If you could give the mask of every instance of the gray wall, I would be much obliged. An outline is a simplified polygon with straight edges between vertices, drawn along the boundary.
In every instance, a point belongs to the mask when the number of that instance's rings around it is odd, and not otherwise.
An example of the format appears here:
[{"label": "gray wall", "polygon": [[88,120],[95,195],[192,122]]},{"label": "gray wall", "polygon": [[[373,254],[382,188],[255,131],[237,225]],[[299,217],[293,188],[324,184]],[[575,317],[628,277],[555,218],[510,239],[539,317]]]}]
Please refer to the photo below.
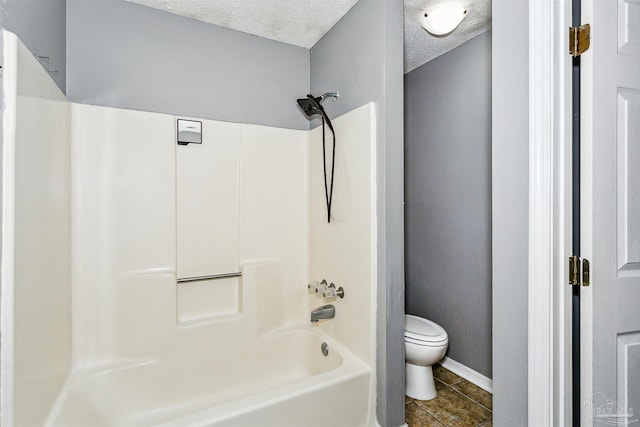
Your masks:
[{"label": "gray wall", "polygon": [[249,123],[308,130],[309,124],[298,109],[295,100],[309,92],[309,50],[265,39],[120,0],[67,0],[67,89],[69,100],[81,103],[216,119],[224,121]]},{"label": "gray wall", "polygon": [[493,362],[494,426],[527,426],[527,409],[528,309],[527,291],[528,275],[528,169],[529,131],[528,88],[529,84],[528,45],[528,0],[494,0],[492,4],[493,60],[492,66],[493,84],[493,119],[492,166],[493,192],[492,196],[493,230],[492,248],[493,252]]},{"label": "gray wall", "polygon": [[430,319],[441,325],[449,334],[449,348],[447,356],[491,378],[491,32],[486,32],[405,75],[405,140],[406,312]]},{"label": "gray wall", "polygon": [[6,29],[16,34],[35,56],[49,57],[49,61],[40,61],[44,68],[58,71],[49,73],[53,79],[63,92],[65,91],[66,75],[66,0],[1,0],[0,25]]},{"label": "gray wall", "polygon": [[378,222],[377,368],[377,419],[382,426],[398,426],[404,423],[404,302],[403,183],[404,179],[403,162],[403,0],[360,0],[311,50],[311,89],[314,94],[337,90],[341,96],[337,102],[327,101],[324,106],[332,118],[368,102],[375,101],[377,118]]}]

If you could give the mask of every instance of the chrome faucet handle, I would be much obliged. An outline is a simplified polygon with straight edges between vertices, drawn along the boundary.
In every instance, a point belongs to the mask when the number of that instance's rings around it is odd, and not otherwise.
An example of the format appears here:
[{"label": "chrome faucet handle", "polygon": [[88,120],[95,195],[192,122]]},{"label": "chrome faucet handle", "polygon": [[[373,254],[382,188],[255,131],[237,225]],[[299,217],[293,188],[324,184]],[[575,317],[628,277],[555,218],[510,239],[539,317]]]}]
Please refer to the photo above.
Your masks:
[{"label": "chrome faucet handle", "polygon": [[323,292],[323,297],[326,299],[333,299],[338,297],[342,299],[343,297],[344,299],[344,290],[342,286],[336,289],[335,283],[331,283]]}]

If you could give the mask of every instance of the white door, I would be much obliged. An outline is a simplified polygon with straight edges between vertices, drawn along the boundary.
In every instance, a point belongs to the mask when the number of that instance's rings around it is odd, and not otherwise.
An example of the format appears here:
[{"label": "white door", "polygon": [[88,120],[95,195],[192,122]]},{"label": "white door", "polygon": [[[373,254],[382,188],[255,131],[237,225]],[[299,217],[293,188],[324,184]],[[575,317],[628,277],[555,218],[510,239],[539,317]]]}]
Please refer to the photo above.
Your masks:
[{"label": "white door", "polygon": [[583,4],[583,23],[591,23],[591,49],[582,56],[583,75],[582,86],[582,183],[583,187],[582,230],[583,257],[592,261],[592,286],[583,289],[582,396],[583,402],[582,425],[640,425],[640,0],[586,0]]}]

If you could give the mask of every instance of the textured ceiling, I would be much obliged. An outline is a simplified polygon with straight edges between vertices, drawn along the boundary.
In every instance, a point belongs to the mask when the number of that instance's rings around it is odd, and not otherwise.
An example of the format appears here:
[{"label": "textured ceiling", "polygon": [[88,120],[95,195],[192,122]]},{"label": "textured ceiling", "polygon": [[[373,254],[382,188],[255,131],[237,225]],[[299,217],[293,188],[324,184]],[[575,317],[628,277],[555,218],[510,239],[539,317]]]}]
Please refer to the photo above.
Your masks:
[{"label": "textured ceiling", "polygon": [[[358,0],[126,0],[132,2],[262,37],[306,48],[310,48],[344,16]],[[491,0],[404,0],[404,68],[406,73],[443,54],[489,29],[491,24]],[[420,24],[420,18],[432,8],[445,1],[454,1],[464,6],[467,11],[466,17],[459,27],[447,36],[435,37],[423,30]]]},{"label": "textured ceiling", "polygon": [[127,0],[132,2],[206,22],[309,49],[345,15],[358,0],[196,0]]},{"label": "textured ceiling", "polygon": [[491,5],[490,0],[453,0],[454,2],[462,5],[467,11],[466,17],[458,27],[448,35],[439,37],[431,35],[421,27],[420,20],[424,15],[425,11],[428,12],[441,3],[451,0],[404,0],[404,67],[406,73],[443,54],[489,29],[491,24]]}]

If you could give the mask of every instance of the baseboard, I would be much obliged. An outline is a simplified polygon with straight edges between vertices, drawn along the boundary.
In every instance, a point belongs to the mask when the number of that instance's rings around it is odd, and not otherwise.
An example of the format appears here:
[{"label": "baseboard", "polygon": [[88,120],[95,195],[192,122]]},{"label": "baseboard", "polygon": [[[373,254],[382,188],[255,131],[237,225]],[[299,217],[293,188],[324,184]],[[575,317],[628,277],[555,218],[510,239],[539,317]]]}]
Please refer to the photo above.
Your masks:
[{"label": "baseboard", "polygon": [[439,363],[445,368],[483,389],[491,393],[492,393],[492,379],[487,377],[472,369],[454,360],[447,357],[444,357]]},{"label": "baseboard", "polygon": [[[409,427],[408,424],[405,423],[403,424],[397,427]],[[381,426],[377,420],[376,421],[375,426],[377,427],[381,427]]]}]

